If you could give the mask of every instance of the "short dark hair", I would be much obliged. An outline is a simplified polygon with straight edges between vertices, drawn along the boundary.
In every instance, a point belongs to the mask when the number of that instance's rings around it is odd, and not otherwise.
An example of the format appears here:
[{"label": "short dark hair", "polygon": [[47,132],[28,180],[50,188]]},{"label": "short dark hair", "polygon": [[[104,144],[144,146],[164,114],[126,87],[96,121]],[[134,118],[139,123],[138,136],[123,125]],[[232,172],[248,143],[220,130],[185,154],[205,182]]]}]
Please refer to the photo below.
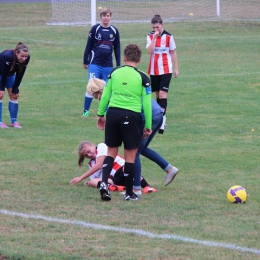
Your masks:
[{"label": "short dark hair", "polygon": [[108,12],[109,13],[111,17],[112,15],[112,13],[110,9],[106,7],[105,7],[101,9],[100,16],[101,18],[104,14],[105,16]]},{"label": "short dark hair", "polygon": [[151,20],[151,24],[157,24],[155,23],[163,24],[163,21],[160,15],[158,14],[154,15],[154,16]]},{"label": "short dark hair", "polygon": [[127,61],[135,62],[137,63],[139,62],[141,58],[142,52],[141,48],[138,45],[134,44],[130,44],[126,46],[124,50],[124,55]]}]

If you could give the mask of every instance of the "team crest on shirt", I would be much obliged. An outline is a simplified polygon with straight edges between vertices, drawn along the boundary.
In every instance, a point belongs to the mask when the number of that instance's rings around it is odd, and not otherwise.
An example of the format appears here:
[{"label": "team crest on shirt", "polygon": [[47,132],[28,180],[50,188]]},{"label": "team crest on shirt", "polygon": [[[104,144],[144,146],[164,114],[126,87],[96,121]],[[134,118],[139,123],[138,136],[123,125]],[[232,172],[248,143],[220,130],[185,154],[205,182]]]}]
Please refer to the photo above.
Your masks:
[{"label": "team crest on shirt", "polygon": [[114,38],[113,37],[113,34],[110,34],[110,39]]},{"label": "team crest on shirt", "polygon": [[102,34],[98,33],[97,40],[101,40],[101,35]]}]

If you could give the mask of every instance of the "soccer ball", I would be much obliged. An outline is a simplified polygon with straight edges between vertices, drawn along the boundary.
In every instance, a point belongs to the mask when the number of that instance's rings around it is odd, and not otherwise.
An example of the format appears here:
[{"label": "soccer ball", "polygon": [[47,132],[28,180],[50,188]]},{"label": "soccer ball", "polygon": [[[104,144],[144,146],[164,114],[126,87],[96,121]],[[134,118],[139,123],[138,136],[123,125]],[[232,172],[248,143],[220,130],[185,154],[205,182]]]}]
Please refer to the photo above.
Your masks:
[{"label": "soccer ball", "polygon": [[236,185],[230,188],[227,193],[227,198],[229,202],[234,203],[242,203],[246,202],[247,198],[247,194],[246,190],[242,186]]}]

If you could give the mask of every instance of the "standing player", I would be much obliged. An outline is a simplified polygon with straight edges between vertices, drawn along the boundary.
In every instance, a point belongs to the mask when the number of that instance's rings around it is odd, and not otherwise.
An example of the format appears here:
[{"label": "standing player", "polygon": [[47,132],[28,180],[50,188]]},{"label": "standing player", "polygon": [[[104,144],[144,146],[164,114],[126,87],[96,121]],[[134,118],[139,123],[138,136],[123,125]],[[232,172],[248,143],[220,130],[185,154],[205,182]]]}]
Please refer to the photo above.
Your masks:
[{"label": "standing player", "polygon": [[[108,147],[108,152],[103,164],[103,170],[102,181],[100,185],[101,200],[112,200],[107,185],[108,181],[108,177],[111,171],[115,158],[118,153],[118,147],[124,142],[124,153],[125,163],[124,172],[126,191],[124,196],[124,200],[138,200],[138,196],[133,191],[134,164],[136,153],[143,135],[145,137],[151,134],[152,119],[151,112],[151,90],[149,77],[144,73],[137,69],[137,65],[140,61],[141,57],[141,48],[135,44],[129,44],[124,50],[124,58],[125,66],[116,68],[110,73],[108,81],[103,93],[99,106],[97,124],[98,128],[105,131],[105,142]],[[142,106],[144,110],[145,127],[142,132],[142,119],[141,114]],[[109,100],[109,106],[105,120],[104,115]]]},{"label": "standing player", "polygon": [[158,104],[153,98],[152,101],[152,134],[145,138],[142,138],[136,155],[134,173],[134,190],[136,194],[141,193],[141,185],[140,181],[141,171],[141,165],[140,154],[141,154],[147,158],[154,162],[159,166],[166,172],[165,179],[165,186],[166,186],[172,182],[172,181],[176,176],[179,170],[174,166],[173,166],[169,163],[159,154],[155,151],[151,149],[148,147],[153,138],[160,128],[162,124],[163,120],[163,115],[161,107]]},{"label": "standing player", "polygon": [[[83,60],[83,64],[84,68],[88,70],[88,80],[92,78],[98,78],[107,81],[108,76],[113,67],[113,57],[112,55],[114,50],[114,52],[117,66],[120,66],[120,38],[119,34],[118,29],[110,24],[111,16],[112,14],[109,8],[102,8],[100,15],[101,19],[101,23],[94,25],[91,29],[89,33],[87,44],[85,50]],[[83,116],[88,116],[90,107],[94,97],[86,92],[85,96]]]},{"label": "standing player", "polygon": [[22,128],[17,120],[18,114],[18,107],[19,87],[21,82],[30,59],[29,50],[28,46],[20,41],[14,49],[6,50],[0,53],[0,128],[9,128],[2,120],[2,101],[4,97],[5,93],[5,89],[6,87],[8,92],[9,98],[9,106],[8,104],[10,115],[10,126],[16,128]]},{"label": "standing player", "polygon": [[161,127],[159,133],[163,134],[165,128],[166,122],[167,95],[168,92],[173,70],[172,67],[172,60],[174,65],[174,78],[178,77],[179,73],[178,68],[178,62],[175,42],[173,36],[163,29],[163,21],[160,15],[155,15],[151,21],[153,31],[147,35],[147,43],[146,48],[149,54],[150,54],[150,58],[148,70],[148,74],[150,75],[152,91],[156,93],[157,102],[163,110],[163,115],[164,119]]}]

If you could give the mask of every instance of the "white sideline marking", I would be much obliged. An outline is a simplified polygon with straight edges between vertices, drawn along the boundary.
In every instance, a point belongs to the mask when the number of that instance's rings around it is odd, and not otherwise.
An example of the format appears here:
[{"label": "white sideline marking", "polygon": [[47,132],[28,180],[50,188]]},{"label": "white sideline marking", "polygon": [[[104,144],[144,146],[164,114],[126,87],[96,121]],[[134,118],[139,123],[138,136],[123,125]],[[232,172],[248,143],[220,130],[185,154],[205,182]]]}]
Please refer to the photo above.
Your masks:
[{"label": "white sideline marking", "polygon": [[82,221],[73,221],[64,219],[48,217],[41,215],[31,215],[22,213],[7,211],[9,210],[0,209],[0,213],[6,215],[13,216],[30,219],[44,220],[44,221],[60,223],[76,225],[95,229],[106,230],[114,231],[122,233],[131,233],[136,234],[142,236],[153,238],[167,239],[171,239],[185,242],[190,243],[198,244],[210,247],[217,247],[229,249],[241,252],[247,252],[260,255],[260,249],[249,248],[245,247],[241,247],[233,244],[229,244],[200,240],[175,235],[163,234],[159,235],[139,229],[131,229],[119,227],[105,226],[103,225],[90,223]]}]

